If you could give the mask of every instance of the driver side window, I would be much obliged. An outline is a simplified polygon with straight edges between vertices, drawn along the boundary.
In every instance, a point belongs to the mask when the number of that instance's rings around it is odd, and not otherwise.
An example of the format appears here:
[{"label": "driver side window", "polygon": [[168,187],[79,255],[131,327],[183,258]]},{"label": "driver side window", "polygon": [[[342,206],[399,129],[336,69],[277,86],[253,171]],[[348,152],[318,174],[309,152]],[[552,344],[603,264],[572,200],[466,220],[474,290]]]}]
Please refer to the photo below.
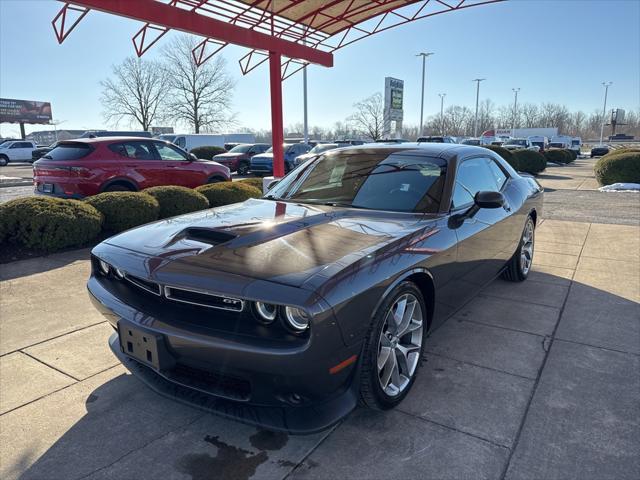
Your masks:
[{"label": "driver side window", "polygon": [[186,160],[185,155],[181,151],[174,147],[166,143],[154,142],[156,149],[161,160],[176,161],[182,161]]},{"label": "driver side window", "polygon": [[490,160],[486,158],[472,158],[463,161],[458,168],[452,198],[452,208],[454,209],[473,204],[476,193],[480,191],[498,191],[495,175],[489,164]]}]

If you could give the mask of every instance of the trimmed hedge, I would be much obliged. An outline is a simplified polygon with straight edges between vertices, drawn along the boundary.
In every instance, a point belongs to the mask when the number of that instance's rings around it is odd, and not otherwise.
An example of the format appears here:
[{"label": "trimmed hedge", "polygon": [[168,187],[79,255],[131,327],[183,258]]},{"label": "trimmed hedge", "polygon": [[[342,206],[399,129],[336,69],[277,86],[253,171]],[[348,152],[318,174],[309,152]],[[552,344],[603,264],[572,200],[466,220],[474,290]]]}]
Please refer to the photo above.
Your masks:
[{"label": "trimmed hedge", "polygon": [[209,208],[209,203],[206,197],[200,193],[192,189],[179,186],[158,186],[145,189],[143,192],[154,197],[157,201],[159,205],[159,218],[167,218]]},{"label": "trimmed hedge", "polygon": [[578,157],[578,152],[575,150],[569,149],[565,150],[571,155],[572,159],[572,161],[575,161]]},{"label": "trimmed hedge", "polygon": [[546,167],[546,160],[544,156],[538,152],[532,150],[520,149],[512,152],[514,158],[517,165],[517,169],[520,171],[532,174],[536,174],[542,172]]},{"label": "trimmed hedge", "polygon": [[68,247],[83,245],[97,237],[100,232],[103,221],[103,217],[99,211],[90,205],[78,200],[69,200],[47,197],[28,197],[13,200],[0,205],[0,241],[6,241],[30,248],[48,252]]},{"label": "trimmed hedge", "polygon": [[256,188],[262,192],[263,190],[263,179],[261,178],[251,177],[253,178],[249,178],[238,180],[236,181],[246,184],[250,185]]},{"label": "trimmed hedge", "polygon": [[550,148],[544,151],[544,156],[547,162],[551,162],[561,164],[567,164],[573,162],[573,157],[569,151],[570,150]]},{"label": "trimmed hedge", "polygon": [[594,168],[595,176],[600,185],[609,185],[620,182],[629,183],[640,183],[640,150],[636,149],[629,149],[625,151],[614,151],[600,158],[596,163]]},{"label": "trimmed hedge", "polygon": [[85,202],[94,207],[104,215],[104,229],[109,232],[116,233],[130,228],[157,220],[159,215],[160,207],[158,201],[152,196],[146,193],[138,192],[104,192],[86,199]]},{"label": "trimmed hedge", "polygon": [[214,146],[204,146],[200,147],[196,147],[189,152],[193,154],[199,159],[212,160],[214,156],[226,152],[225,148]]},{"label": "trimmed hedge", "polygon": [[513,152],[503,147],[494,145],[482,145],[482,147],[486,148],[493,151],[499,155],[516,170],[519,170],[515,159],[513,155]]},{"label": "trimmed hedge", "polygon": [[262,196],[262,191],[248,184],[238,181],[234,182],[222,182],[200,186],[195,189],[204,195],[208,199],[210,207],[215,207],[242,202],[250,198],[258,198]]}]

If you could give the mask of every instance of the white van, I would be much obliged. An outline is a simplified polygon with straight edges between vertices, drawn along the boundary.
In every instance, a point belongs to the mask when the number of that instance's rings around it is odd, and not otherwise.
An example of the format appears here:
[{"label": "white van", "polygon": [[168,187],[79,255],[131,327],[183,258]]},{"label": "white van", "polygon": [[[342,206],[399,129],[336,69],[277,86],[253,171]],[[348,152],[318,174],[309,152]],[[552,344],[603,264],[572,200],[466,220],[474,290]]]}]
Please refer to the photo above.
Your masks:
[{"label": "white van", "polygon": [[564,135],[559,135],[551,138],[550,142],[550,146],[556,148],[561,148],[573,150],[579,155],[580,153],[582,143],[580,137],[575,137]]},{"label": "white van", "polygon": [[196,147],[213,146],[224,148],[225,140],[225,136],[220,134],[163,134],[157,138],[168,141],[189,152]]},{"label": "white van", "polygon": [[545,136],[529,136],[528,139],[531,144],[538,147],[540,152],[544,152],[548,147],[548,138]]}]

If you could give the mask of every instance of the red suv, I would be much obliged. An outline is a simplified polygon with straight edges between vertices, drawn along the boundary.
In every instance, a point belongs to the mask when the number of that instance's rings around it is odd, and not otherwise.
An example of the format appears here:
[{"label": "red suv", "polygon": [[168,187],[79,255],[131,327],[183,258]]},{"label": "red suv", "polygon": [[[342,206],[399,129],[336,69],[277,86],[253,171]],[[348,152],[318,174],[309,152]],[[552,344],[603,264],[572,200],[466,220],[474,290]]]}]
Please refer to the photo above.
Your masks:
[{"label": "red suv", "polygon": [[240,144],[233,147],[230,151],[214,156],[214,160],[217,161],[226,166],[233,172],[234,171],[241,175],[245,175],[249,172],[250,160],[254,155],[264,153],[270,148],[269,144],[259,144]]},{"label": "red suv", "polygon": [[200,160],[168,142],[159,140],[124,137],[112,137],[108,138],[84,138],[61,142],[51,151],[34,163],[34,182],[36,193],[66,198],[81,198],[107,191],[135,191],[158,185],[178,185],[193,188],[203,184],[231,180],[229,169],[214,161]]}]

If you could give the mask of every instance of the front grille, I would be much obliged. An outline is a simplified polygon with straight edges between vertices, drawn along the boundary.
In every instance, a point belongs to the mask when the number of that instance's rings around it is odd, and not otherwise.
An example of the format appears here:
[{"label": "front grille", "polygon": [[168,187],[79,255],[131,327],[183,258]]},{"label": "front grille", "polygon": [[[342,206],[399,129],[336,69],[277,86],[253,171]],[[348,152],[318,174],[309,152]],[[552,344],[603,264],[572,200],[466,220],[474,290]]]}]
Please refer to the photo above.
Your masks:
[{"label": "front grille", "polygon": [[250,383],[246,380],[239,378],[230,376],[217,372],[213,372],[178,363],[169,371],[162,373],[165,377],[182,385],[215,395],[234,400],[245,401],[249,400],[251,392]]},{"label": "front grille", "polygon": [[136,286],[146,291],[155,295],[160,296],[161,294],[161,288],[159,284],[152,282],[127,274],[126,274],[124,278]]},{"label": "front grille", "polygon": [[243,307],[243,301],[239,299],[226,297],[209,293],[181,288],[172,287],[166,286],[164,290],[165,292],[165,297],[169,300],[200,306],[218,309],[236,311],[242,311]]}]

